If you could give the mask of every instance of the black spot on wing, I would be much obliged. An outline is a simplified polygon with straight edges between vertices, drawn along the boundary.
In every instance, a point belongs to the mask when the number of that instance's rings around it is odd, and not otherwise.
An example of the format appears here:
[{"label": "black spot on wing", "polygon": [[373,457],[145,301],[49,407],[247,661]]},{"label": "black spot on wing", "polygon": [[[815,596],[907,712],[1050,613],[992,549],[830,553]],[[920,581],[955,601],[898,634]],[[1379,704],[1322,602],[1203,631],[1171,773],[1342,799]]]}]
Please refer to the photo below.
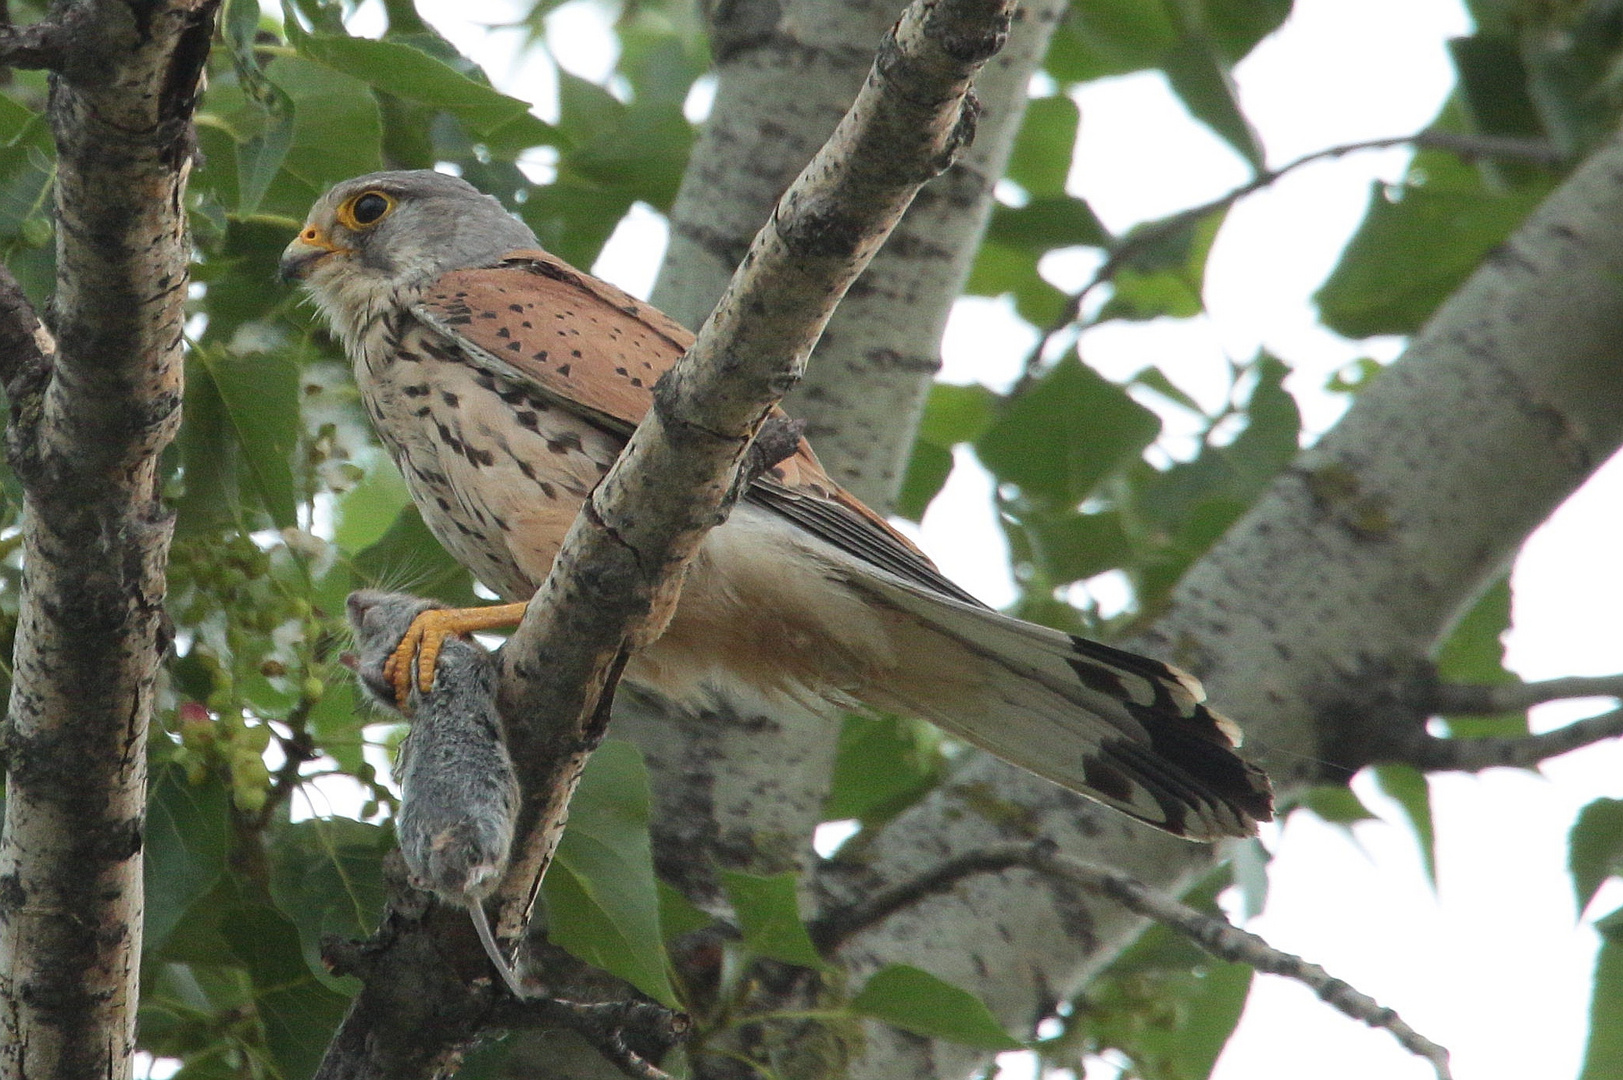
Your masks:
[{"label": "black spot on wing", "polygon": [[1222,735],[1216,720],[1204,704],[1196,706],[1194,715],[1189,717],[1158,711],[1154,707],[1127,703],[1127,709],[1144,727],[1150,738],[1149,751],[1204,792],[1210,800],[1228,805],[1250,819],[1262,821],[1272,820],[1272,792],[1266,774],[1240,756]]},{"label": "black spot on wing", "polygon": [[1119,802],[1132,804],[1135,785],[1129,776],[1104,756],[1088,755],[1083,760],[1083,781],[1098,794]]}]

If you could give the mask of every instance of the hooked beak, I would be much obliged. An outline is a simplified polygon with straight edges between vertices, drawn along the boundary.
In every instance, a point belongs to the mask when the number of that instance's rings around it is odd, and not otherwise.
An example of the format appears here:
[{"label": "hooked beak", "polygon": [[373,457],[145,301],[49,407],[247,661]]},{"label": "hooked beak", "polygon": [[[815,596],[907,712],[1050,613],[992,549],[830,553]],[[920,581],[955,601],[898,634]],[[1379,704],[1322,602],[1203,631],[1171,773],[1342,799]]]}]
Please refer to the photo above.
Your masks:
[{"label": "hooked beak", "polygon": [[284,249],[279,262],[279,276],[285,284],[305,279],[319,261],[330,255],[349,250],[333,243],[319,227],[310,225]]}]

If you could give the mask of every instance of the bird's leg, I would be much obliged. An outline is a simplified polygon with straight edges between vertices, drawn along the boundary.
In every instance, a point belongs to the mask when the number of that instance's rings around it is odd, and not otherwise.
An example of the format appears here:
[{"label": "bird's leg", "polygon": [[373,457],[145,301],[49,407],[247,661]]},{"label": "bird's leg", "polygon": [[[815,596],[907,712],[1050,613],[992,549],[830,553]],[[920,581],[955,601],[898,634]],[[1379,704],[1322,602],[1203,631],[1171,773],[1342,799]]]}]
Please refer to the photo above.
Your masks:
[{"label": "bird's leg", "polygon": [[526,606],[523,602],[479,608],[439,608],[422,611],[413,620],[399,644],[384,665],[384,676],[394,687],[397,703],[403,712],[409,711],[409,700],[413,671],[417,676],[418,689],[425,693],[431,690],[441,646],[446,638],[492,629],[516,627],[522,619]]}]

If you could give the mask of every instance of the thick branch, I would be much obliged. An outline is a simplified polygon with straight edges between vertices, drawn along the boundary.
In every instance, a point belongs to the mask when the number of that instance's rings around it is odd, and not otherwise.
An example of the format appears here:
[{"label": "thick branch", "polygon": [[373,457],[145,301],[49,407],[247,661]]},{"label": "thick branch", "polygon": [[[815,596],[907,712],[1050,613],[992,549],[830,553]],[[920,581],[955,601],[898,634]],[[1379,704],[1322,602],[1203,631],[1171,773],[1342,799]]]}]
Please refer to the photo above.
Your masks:
[{"label": "thick branch", "polygon": [[[514,730],[515,759],[529,758],[525,739],[574,753],[553,755],[558,762],[589,751],[604,676],[625,651],[659,632],[679,589],[682,569],[720,515],[745,449],[772,405],[793,385],[833,308],[926,180],[944,170],[971,131],[975,111],[969,81],[1004,39],[1011,6],[998,0],[921,1],[910,7],[882,45],[868,82],[835,133],[780,201],[688,355],[656,387],[655,406],[583,510],[508,648],[503,715],[531,719]],[[513,871],[501,891],[503,932],[511,934],[525,919],[557,837],[557,819],[524,822]],[[532,806],[560,814],[576,774],[573,769],[525,791]]]},{"label": "thick branch", "polygon": [[58,150],[55,186],[57,234],[56,361],[45,367],[46,340],[12,295],[3,312],[8,371],[15,391],[7,450],[25,492],[23,536],[25,573],[14,656],[4,828],[0,855],[0,1077],[81,1076],[128,1078],[133,1055],[143,902],[141,884],[147,737],[160,659],[166,647],[162,618],[170,517],[158,498],[158,460],[179,423],[181,344],[189,256],[183,194],[192,151],[191,127],[218,0],[163,0],[143,8],[140,27],[129,4],[86,0],[59,7],[72,32],[55,36],[49,26],[0,35],[14,46],[0,61],[57,66],[48,111]]}]

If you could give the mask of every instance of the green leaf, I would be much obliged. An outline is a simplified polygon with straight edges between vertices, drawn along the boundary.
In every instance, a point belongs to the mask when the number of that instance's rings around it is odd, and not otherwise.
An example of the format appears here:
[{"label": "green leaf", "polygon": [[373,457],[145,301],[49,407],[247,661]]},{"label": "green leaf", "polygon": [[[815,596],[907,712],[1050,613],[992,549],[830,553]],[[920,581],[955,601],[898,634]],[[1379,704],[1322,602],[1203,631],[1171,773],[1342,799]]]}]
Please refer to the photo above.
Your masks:
[{"label": "green leaf", "polygon": [[669,941],[688,933],[705,929],[713,925],[715,921],[711,916],[696,906],[680,892],[662,881],[657,881],[660,925],[664,940]]},{"label": "green leaf", "polygon": [[380,860],[396,845],[390,829],[350,819],[312,819],[278,828],[271,852],[271,895],[278,909],[297,927],[297,935],[309,973],[335,989],[343,984],[327,972],[320,958],[321,940],[327,934],[355,940],[366,937],[376,929],[385,899]]},{"label": "green leaf", "polygon": [[1006,175],[1034,197],[1064,198],[1066,181],[1070,171],[1080,118],[1079,108],[1068,96],[1058,95],[1031,99],[1011,152]]},{"label": "green leaf", "polygon": [[1045,586],[1058,586],[1092,577],[1125,564],[1132,555],[1131,545],[1122,527],[1120,516],[1114,512],[1084,513],[1065,511],[1057,513],[1034,507],[1030,512],[1018,513],[1018,523],[1025,531],[1031,559]]},{"label": "green leaf", "polygon": [[352,37],[310,35],[290,31],[289,36],[300,54],[388,94],[451,114],[479,139],[507,156],[535,145],[558,145],[559,138],[555,128],[531,114],[529,104],[470,78],[426,52],[398,41],[381,41]]},{"label": "green leaf", "polygon": [[653,870],[649,829],[650,802],[647,773],[637,748],[620,740],[608,740],[592,755],[571,804],[568,824],[545,884],[549,915],[549,939],[572,954],[630,982],[644,993],[674,1008],[679,1004],[666,972],[658,892]]},{"label": "green leaf", "polygon": [[944,771],[939,735],[928,724],[907,718],[854,714],[846,716],[841,730],[830,789],[823,813],[829,820],[856,819],[867,825],[882,824],[913,803],[938,782]]},{"label": "green leaf", "polygon": [[481,602],[474,592],[469,572],[453,559],[430,533],[414,505],[406,505],[383,536],[356,556],[351,564],[361,586],[373,588],[403,590],[453,605],[470,606]]},{"label": "green leaf", "polygon": [[158,768],[151,780],[147,813],[143,873],[146,898],[143,947],[149,954],[158,955],[197,899],[209,893],[225,871],[229,845],[229,795],[212,775],[197,784],[188,782],[184,768],[169,763]]},{"label": "green leaf", "polygon": [[662,211],[667,210],[676,196],[694,137],[693,129],[678,105],[654,103],[638,104],[626,111],[615,125],[565,153],[559,167],[575,176],[621,191],[631,200],[641,200]]},{"label": "green leaf", "polygon": [[520,216],[532,229],[545,249],[578,266],[591,266],[634,200],[631,194],[623,189],[561,174],[556,182],[536,189],[520,209]]},{"label": "green leaf", "polygon": [[271,116],[263,130],[241,145],[237,151],[238,175],[238,194],[236,212],[244,217],[256,212],[285,160],[292,145],[295,129],[291,104],[285,114]]},{"label": "green leaf", "polygon": [[1213,49],[1211,41],[1192,36],[1183,39],[1163,56],[1161,66],[1170,84],[1194,117],[1231,145],[1254,169],[1261,170],[1265,165],[1265,155],[1258,135],[1241,109],[1228,63]]},{"label": "green leaf", "polygon": [[1623,873],[1623,800],[1602,798],[1594,801],[1584,807],[1570,832],[1568,865],[1573,881],[1577,906],[1580,915],[1586,909],[1600,887],[1608,878]]},{"label": "green leaf", "polygon": [[1408,819],[1420,849],[1427,876],[1434,889],[1437,884],[1436,843],[1430,798],[1429,782],[1425,774],[1411,766],[1400,764],[1375,765],[1372,771],[1378,787],[1397,802]]},{"label": "green leaf", "polygon": [[933,386],[919,428],[916,441],[896,504],[896,513],[910,520],[920,521],[930,502],[945,484],[953,466],[952,447],[977,438],[994,417],[999,397],[991,391],[979,385],[964,386],[939,383]]},{"label": "green leaf", "polygon": [[817,953],[799,913],[796,875],[790,872],[769,876],[759,876],[737,871],[723,870],[721,879],[742,929],[744,947],[752,955],[819,970],[828,970],[830,965]]},{"label": "green leaf", "polygon": [[935,497],[943,488],[953,469],[954,461],[952,451],[922,440],[915,443],[902,483],[895,500],[894,513],[908,520],[919,522]]},{"label": "green leaf", "polygon": [[1226,63],[1232,66],[1248,55],[1252,48],[1281,25],[1292,11],[1292,0],[1201,0],[1202,28]]},{"label": "green leaf", "polygon": [[1179,1077],[1200,1078],[1208,1077],[1237,1025],[1247,1001],[1254,974],[1249,966],[1238,963],[1214,964],[1198,980],[1195,991],[1185,1003],[1185,1012],[1172,1053]]},{"label": "green leaf", "polygon": [[1465,166],[1455,166],[1447,177],[1435,177],[1426,183],[1393,188],[1375,183],[1364,220],[1343,252],[1341,260],[1315,295],[1324,325],[1348,337],[1414,333],[1444,299],[1456,291],[1489,252],[1502,243],[1544,195],[1542,188],[1493,195],[1482,189],[1474,173],[1464,174]]},{"label": "green leaf", "polygon": [[1044,66],[1062,85],[1158,67],[1162,57],[1177,42],[1177,29],[1169,12],[1169,5],[1141,0],[1073,0],[1056,30]]},{"label": "green leaf", "polygon": [[[1603,933],[1601,945],[1597,955],[1590,1012],[1590,1030],[1579,1080],[1613,1080],[1623,1074],[1623,943],[1610,933]],[[1615,911],[1604,920],[1615,924],[1619,915]]]},{"label": "green leaf", "polygon": [[1046,326],[1058,321],[1069,299],[1042,277],[1038,270],[1038,254],[1033,251],[1006,247],[992,240],[982,244],[975,257],[966,289],[970,294],[992,296],[1013,294],[1017,314],[1031,325]]},{"label": "green leaf", "polygon": [[942,1039],[988,1051],[1020,1050],[1024,1045],[1006,1033],[983,1003],[973,995],[920,969],[905,965],[887,965],[872,976],[850,1004],[852,1011],[919,1035]]},{"label": "green leaf", "polygon": [[293,107],[293,135],[284,158],[282,173],[266,194],[267,205],[301,218],[311,202],[325,189],[342,180],[381,169],[382,124],[377,101],[364,82],[300,56],[280,56],[266,68],[267,77],[286,94]]},{"label": "green leaf", "polygon": [[42,117],[9,96],[0,95],[0,144],[10,145],[35,128],[36,123],[43,123]]},{"label": "green leaf", "polygon": [[368,470],[364,478],[338,501],[334,540],[343,551],[358,553],[381,540],[411,500],[398,470],[384,463]]},{"label": "green leaf", "polygon": [[[1491,585],[1456,625],[1439,650],[1436,660],[1437,676],[1441,682],[1495,686],[1520,684],[1521,679],[1504,666],[1505,648],[1502,638],[1511,626],[1512,596],[1509,578],[1505,576]],[[1446,718],[1450,735],[1457,738],[1523,736],[1529,732],[1527,711],[1523,710],[1490,716],[1451,716]]]},{"label": "green leaf", "polygon": [[1623,32],[1612,4],[1574,5],[1543,28],[1522,31],[1520,38],[1530,94],[1551,139],[1570,159],[1577,159],[1600,145],[1617,126],[1617,57],[1623,46]]},{"label": "green leaf", "polygon": [[1157,416],[1130,398],[1123,389],[1071,357],[1061,361],[1021,395],[1011,400],[999,418],[974,442],[977,456],[1000,481],[1017,484],[1025,495],[1063,505],[1075,505],[1088,496],[1108,476],[1138,457],[1161,431]]},{"label": "green leaf", "polygon": [[1226,449],[1225,456],[1241,479],[1241,486],[1230,490],[1240,497],[1260,494],[1263,487],[1295,459],[1300,449],[1301,415],[1295,399],[1282,385],[1290,371],[1280,360],[1265,353],[1251,366],[1257,380],[1246,404],[1247,426]]},{"label": "green leaf", "polygon": [[1204,310],[1202,294],[1206,261],[1216,236],[1227,214],[1223,209],[1199,216],[1180,215],[1136,227],[1120,244],[1125,257],[1111,281],[1112,294],[1097,316],[1100,322],[1116,319],[1143,320],[1164,317],[1188,318]]},{"label": "green leaf", "polygon": [[1330,824],[1348,825],[1361,821],[1379,819],[1357,797],[1348,787],[1328,784],[1313,787],[1301,796],[1299,804]]},{"label": "green leaf", "polygon": [[1067,195],[1034,198],[1020,208],[995,204],[986,232],[986,239],[1008,248],[1038,255],[1051,250],[1078,246],[1105,247],[1112,238],[1086,201]]},{"label": "green leaf", "polygon": [[1510,34],[1479,34],[1451,39],[1447,44],[1458,78],[1459,93],[1464,114],[1474,130],[1485,133],[1535,138],[1544,134],[1541,118],[1529,91],[1526,70],[1518,43]]},{"label": "green leaf", "polygon": [[230,920],[222,920],[221,931],[252,980],[254,1010],[264,1028],[265,1042],[274,1063],[284,1077],[312,1076],[331,1036],[348,1006],[348,999],[318,982],[300,949],[300,935],[293,924],[277,909],[261,904],[249,903],[236,908]]},{"label": "green leaf", "polygon": [[1129,386],[1141,386],[1199,416],[1204,416],[1205,412],[1199,403],[1185,391],[1176,385],[1164,371],[1156,367],[1148,367],[1136,374],[1129,382]]},{"label": "green leaf", "polygon": [[300,439],[299,366],[292,358],[282,353],[237,355],[224,348],[197,348],[193,353],[206,370],[223,404],[235,438],[242,451],[239,464],[247,470],[264,508],[278,527],[297,526],[297,495],[292,469],[292,455]]},{"label": "green leaf", "polygon": [[960,385],[937,383],[932,386],[921,421],[917,438],[947,449],[960,443],[975,441],[996,417],[1001,398],[991,390],[978,384]]}]

